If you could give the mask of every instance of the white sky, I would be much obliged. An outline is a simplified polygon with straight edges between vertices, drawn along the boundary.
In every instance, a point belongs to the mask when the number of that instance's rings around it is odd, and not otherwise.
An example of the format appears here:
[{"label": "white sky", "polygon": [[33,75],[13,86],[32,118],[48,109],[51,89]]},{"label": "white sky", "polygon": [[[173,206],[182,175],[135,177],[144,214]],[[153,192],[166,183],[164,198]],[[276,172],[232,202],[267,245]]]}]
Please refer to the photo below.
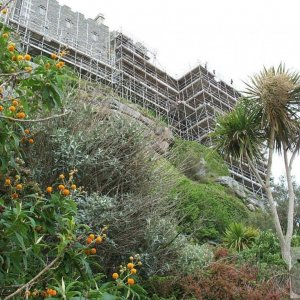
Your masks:
[{"label": "white sky", "polygon": [[[229,81],[233,79],[235,88],[244,89],[243,81],[247,81],[248,76],[260,71],[263,66],[277,65],[283,61],[289,69],[300,70],[300,0],[184,0],[139,0],[112,0],[108,1],[94,0],[57,0],[61,3],[69,6],[75,11],[80,11],[87,17],[93,18],[99,13],[103,13],[106,19],[105,24],[109,26],[111,30],[121,30],[130,35],[134,40],[143,42],[147,46],[157,52],[157,65],[168,71],[172,76],[179,76],[193,67],[199,62],[203,63],[207,62],[210,70],[214,69],[219,77]],[[272,174],[276,177],[280,175],[283,169],[278,158]],[[300,158],[294,164],[296,180],[300,183]]]}]

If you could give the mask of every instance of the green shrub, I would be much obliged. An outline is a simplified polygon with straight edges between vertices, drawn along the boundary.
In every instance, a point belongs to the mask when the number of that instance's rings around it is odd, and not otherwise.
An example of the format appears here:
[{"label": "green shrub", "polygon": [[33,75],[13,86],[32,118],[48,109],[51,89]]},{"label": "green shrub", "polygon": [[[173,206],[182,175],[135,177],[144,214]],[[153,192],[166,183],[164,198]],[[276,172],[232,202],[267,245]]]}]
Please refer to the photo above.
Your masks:
[{"label": "green shrub", "polygon": [[188,177],[193,180],[202,181],[209,181],[214,179],[220,176],[225,176],[229,175],[228,169],[222,158],[214,150],[207,147],[197,142],[193,141],[185,141],[180,139],[176,139],[176,141],[172,148],[172,156],[170,160],[177,168],[182,169],[184,174]]},{"label": "green shrub", "polygon": [[206,184],[196,183],[186,179],[182,179],[177,186],[172,192],[172,196],[178,200],[178,206],[183,220],[180,227],[182,231],[187,234],[192,234],[198,241],[211,240],[209,239],[219,240],[227,227],[230,223],[248,219],[249,212],[243,203],[237,198],[228,194],[226,188],[218,184],[212,183]]},{"label": "green shrub", "polygon": [[230,224],[226,230],[224,236],[224,242],[227,247],[235,249],[237,251],[241,251],[246,248],[250,248],[255,241],[256,237],[259,235],[259,231],[256,229],[252,227],[248,227],[246,226],[242,223],[238,223],[234,222],[234,223]]},{"label": "green shrub", "polygon": [[179,261],[179,266],[181,270],[182,273],[187,274],[199,271],[201,269],[207,266],[213,261],[214,255],[213,250],[211,245],[205,244],[202,245],[196,244],[187,243],[181,250]]}]

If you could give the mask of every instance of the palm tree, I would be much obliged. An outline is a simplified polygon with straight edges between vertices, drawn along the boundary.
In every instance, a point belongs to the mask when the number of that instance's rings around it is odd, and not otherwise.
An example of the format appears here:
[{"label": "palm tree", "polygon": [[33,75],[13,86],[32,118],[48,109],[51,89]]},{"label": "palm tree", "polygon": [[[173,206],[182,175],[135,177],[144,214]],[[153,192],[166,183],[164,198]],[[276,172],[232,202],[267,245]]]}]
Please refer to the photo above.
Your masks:
[{"label": "palm tree", "polygon": [[[291,241],[293,233],[293,221],[295,198],[291,174],[293,162],[300,146],[300,118],[299,114],[300,102],[300,78],[299,73],[286,70],[282,64],[276,69],[273,67],[268,69],[264,68],[262,72],[252,77],[250,83],[246,84],[247,88],[245,92],[246,97],[240,100],[234,110],[228,114],[218,119],[213,137],[217,148],[224,154],[235,159],[246,161],[265,191],[270,207],[271,212],[281,247],[282,257],[289,267],[291,267]],[[284,161],[289,198],[289,204],[286,231],[284,233],[280,223],[270,184],[273,157],[275,150],[281,155]],[[261,158],[267,147],[267,168],[266,177],[264,178],[258,173],[254,165],[254,161]]]}]

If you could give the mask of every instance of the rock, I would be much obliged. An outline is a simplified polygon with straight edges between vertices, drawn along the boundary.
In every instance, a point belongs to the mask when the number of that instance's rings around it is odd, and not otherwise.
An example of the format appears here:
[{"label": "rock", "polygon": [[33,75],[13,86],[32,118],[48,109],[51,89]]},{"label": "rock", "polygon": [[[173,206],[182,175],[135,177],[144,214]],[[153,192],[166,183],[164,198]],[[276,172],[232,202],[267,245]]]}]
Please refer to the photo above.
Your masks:
[{"label": "rock", "polygon": [[256,207],[252,204],[248,204],[246,205],[249,210],[251,211],[255,211],[256,209]]},{"label": "rock", "polygon": [[244,186],[243,186],[231,177],[227,176],[223,176],[218,178],[217,178],[216,182],[220,183],[221,185],[226,186],[232,189],[236,195],[240,198],[245,199],[247,196]]},{"label": "rock", "polygon": [[200,158],[199,162],[197,163],[193,169],[195,176],[198,177],[202,178],[206,176],[207,174],[207,168],[206,166],[207,164],[204,158]]},{"label": "rock", "polygon": [[162,141],[160,142],[156,142],[153,147],[154,147],[154,150],[160,154],[165,154],[169,149],[170,144],[166,141]]}]

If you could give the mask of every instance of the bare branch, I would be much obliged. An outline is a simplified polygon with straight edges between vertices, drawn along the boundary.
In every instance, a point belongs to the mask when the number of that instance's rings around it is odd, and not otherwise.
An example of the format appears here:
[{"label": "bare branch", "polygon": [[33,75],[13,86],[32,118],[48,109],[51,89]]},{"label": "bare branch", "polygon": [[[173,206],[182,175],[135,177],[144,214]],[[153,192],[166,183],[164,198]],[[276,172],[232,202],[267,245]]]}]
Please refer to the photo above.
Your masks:
[{"label": "bare branch", "polygon": [[0,118],[9,120],[14,121],[26,123],[41,122],[47,121],[52,119],[61,117],[69,114],[72,111],[67,111],[63,113],[58,115],[52,115],[52,116],[40,119],[33,120],[27,119],[28,120],[22,119],[17,119],[10,117],[4,116],[0,116]]},{"label": "bare branch", "polygon": [[27,283],[22,286],[13,293],[3,299],[6,300],[10,299],[14,297],[20,293],[28,286],[32,284],[40,277],[52,267],[61,257],[62,256],[57,256],[55,259],[42,270],[33,278]]}]

